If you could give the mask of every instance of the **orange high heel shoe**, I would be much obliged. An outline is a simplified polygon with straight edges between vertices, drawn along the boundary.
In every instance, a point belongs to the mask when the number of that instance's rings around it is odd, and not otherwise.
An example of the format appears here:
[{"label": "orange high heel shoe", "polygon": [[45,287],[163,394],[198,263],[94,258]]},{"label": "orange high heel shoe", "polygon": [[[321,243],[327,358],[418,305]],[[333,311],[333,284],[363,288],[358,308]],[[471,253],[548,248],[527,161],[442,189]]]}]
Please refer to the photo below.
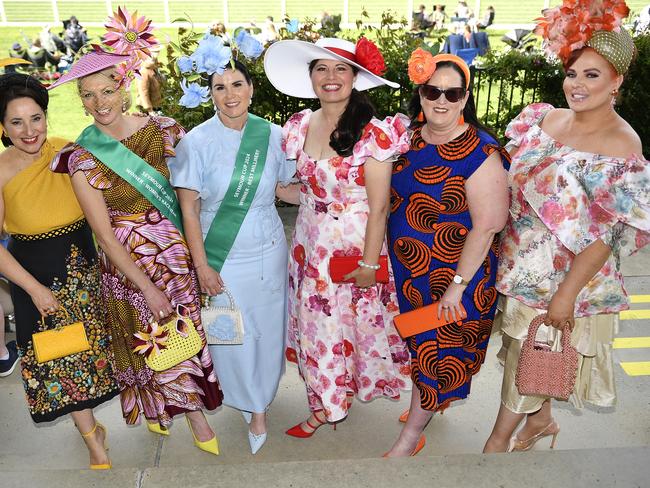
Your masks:
[{"label": "orange high heel shoe", "polygon": [[[320,427],[328,423],[326,419],[321,420],[317,414],[324,411],[319,410],[312,413],[314,417],[318,423],[315,425],[311,424],[310,421],[311,417],[305,421],[298,424],[292,427],[286,431],[287,435],[298,438],[308,438],[312,436],[316,431]],[[309,431],[305,430],[302,426],[303,423],[313,430]],[[336,429],[336,424],[332,424],[335,431]]]},{"label": "orange high heel shoe", "polygon": [[400,423],[406,423],[408,419],[410,413],[410,409],[408,409],[402,413],[398,419]]},{"label": "orange high heel shoe", "polygon": [[510,440],[507,452],[520,451],[528,451],[534,446],[536,442],[545,437],[552,436],[550,447],[552,450],[555,446],[556,440],[560,430],[559,425],[553,420],[542,430],[528,439],[524,440],[519,439],[516,435],[512,436]]},{"label": "orange high heel shoe", "polygon": [[[103,425],[96,421],[94,426],[91,431],[85,433],[81,433],[82,438],[86,439],[94,435],[98,427],[104,432],[104,442],[103,446],[105,450],[107,450],[106,445],[107,432],[105,427]],[[109,459],[108,463],[94,464],[91,463],[89,466],[91,470],[108,470],[112,468],[112,464]]]}]

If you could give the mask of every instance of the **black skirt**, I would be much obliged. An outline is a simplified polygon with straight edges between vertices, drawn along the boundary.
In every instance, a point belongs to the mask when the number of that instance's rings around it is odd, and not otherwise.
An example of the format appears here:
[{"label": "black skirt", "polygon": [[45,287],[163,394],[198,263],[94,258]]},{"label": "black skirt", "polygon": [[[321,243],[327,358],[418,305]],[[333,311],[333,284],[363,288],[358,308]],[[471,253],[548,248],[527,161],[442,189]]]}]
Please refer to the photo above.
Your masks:
[{"label": "black skirt", "polygon": [[[64,310],[47,317],[42,326],[40,314],[29,295],[21,288],[12,284],[11,291],[14,308],[18,348],[21,358],[22,375],[29,410],[34,422],[47,422],[74,411],[93,408],[117,395],[119,391],[113,376],[112,364],[112,354],[109,329],[105,327],[100,294],[100,277],[96,251],[89,226],[82,220],[61,229],[38,235],[12,235],[7,249],[20,264],[42,284],[50,288]],[[78,321],[83,321],[90,346],[89,350],[40,364],[35,359],[32,340],[33,333]]]}]

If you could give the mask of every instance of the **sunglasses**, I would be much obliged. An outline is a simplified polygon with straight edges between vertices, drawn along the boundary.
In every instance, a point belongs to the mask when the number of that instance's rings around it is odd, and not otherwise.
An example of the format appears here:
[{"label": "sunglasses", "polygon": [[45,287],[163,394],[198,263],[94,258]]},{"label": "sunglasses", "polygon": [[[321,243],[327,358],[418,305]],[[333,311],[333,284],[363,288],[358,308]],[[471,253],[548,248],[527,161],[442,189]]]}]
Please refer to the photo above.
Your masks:
[{"label": "sunglasses", "polygon": [[419,94],[428,100],[433,101],[437,100],[440,96],[444,94],[446,99],[451,103],[455,103],[462,99],[465,95],[466,91],[464,88],[458,87],[449,88],[444,90],[432,85],[421,85],[419,88]]}]

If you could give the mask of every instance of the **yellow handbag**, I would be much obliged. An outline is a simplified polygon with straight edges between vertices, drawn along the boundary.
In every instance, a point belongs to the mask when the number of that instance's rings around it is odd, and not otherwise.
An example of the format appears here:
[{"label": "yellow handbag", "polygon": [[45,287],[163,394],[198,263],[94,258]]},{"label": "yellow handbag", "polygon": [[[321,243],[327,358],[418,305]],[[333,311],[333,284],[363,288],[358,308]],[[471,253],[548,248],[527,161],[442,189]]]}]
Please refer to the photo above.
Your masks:
[{"label": "yellow handbag", "polygon": [[176,309],[176,316],[164,324],[160,325],[156,321],[148,324],[145,330],[134,334],[134,352],[143,355],[145,362],[149,368],[155,371],[164,371],[194,356],[201,350],[203,343],[190,317],[189,309],[180,303]]},{"label": "yellow handbag", "polygon": [[[70,324],[56,327],[56,328],[32,334],[33,347],[36,359],[38,363],[43,363],[88,350],[90,349],[83,322],[79,321]],[[62,308],[66,316],[68,322],[70,321],[70,317],[67,311]],[[44,317],[41,317],[41,327],[45,328]]]}]

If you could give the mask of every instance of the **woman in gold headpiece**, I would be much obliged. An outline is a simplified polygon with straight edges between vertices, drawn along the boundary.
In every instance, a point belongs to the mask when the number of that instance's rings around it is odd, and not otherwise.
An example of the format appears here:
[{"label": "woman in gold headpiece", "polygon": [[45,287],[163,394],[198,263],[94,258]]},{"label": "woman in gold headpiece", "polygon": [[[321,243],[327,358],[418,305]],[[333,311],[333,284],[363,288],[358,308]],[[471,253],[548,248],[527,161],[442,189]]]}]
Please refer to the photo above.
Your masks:
[{"label": "woman in gold headpiece", "polygon": [[[502,403],[492,432],[483,452],[528,451],[540,438],[552,436],[552,448],[560,429],[552,416],[550,397],[521,395],[515,383],[515,375],[522,345],[532,319],[544,312],[547,344],[556,344],[560,330],[569,333],[579,356],[575,385],[569,400],[578,408],[586,402],[599,406],[612,406],[616,401],[612,356],[612,343],[618,312],[629,307],[619,267],[620,256],[633,253],[650,241],[650,206],[646,181],[650,176],[639,137],[632,128],[615,110],[616,99],[634,55],[634,42],[620,24],[629,11],[623,1],[593,2],[565,0],[565,5],[545,12],[538,30],[544,37],[548,48],[561,59],[565,72],[563,88],[569,109],[560,109],[541,103],[528,106],[507,128],[508,148],[513,157],[510,173],[511,197],[510,218],[502,236],[496,288],[506,296],[503,315],[504,373],[501,396]],[[586,17],[591,24],[575,28]],[[525,423],[515,435],[515,430],[525,418]]]}]

